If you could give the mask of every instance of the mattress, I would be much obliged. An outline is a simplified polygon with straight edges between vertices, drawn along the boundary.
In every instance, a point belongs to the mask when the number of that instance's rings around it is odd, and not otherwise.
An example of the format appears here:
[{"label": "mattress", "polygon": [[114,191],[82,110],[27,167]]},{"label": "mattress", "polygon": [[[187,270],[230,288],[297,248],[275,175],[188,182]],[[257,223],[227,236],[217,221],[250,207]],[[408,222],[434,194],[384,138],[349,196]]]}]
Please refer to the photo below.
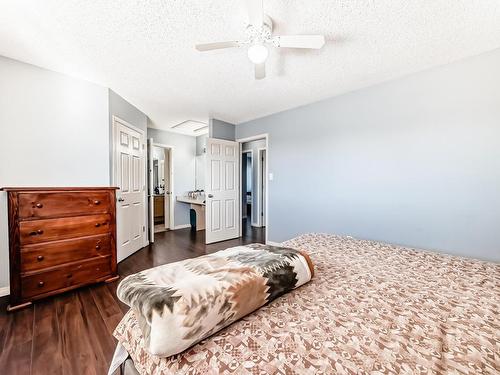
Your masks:
[{"label": "mattress", "polygon": [[315,276],[311,282],[279,298],[180,354],[166,358],[155,357],[144,350],[143,339],[134,313],[130,310],[116,328],[114,335],[133,360],[138,374],[303,374],[370,373],[425,374],[429,373],[498,374],[500,359],[500,264],[492,263],[400,247],[376,242],[323,234],[307,234],[288,241],[282,245],[306,251],[315,265]]}]

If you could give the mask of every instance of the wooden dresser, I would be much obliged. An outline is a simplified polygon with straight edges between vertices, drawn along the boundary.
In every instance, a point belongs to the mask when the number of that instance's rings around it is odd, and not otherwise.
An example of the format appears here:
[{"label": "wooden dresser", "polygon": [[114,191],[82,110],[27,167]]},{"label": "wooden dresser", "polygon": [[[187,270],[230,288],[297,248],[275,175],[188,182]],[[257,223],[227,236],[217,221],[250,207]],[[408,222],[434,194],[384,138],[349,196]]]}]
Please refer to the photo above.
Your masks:
[{"label": "wooden dresser", "polygon": [[10,304],[7,310],[13,310],[29,305],[34,300],[66,291],[85,285],[102,281],[113,281],[118,278],[116,260],[115,188],[2,188],[8,195],[10,264]]}]

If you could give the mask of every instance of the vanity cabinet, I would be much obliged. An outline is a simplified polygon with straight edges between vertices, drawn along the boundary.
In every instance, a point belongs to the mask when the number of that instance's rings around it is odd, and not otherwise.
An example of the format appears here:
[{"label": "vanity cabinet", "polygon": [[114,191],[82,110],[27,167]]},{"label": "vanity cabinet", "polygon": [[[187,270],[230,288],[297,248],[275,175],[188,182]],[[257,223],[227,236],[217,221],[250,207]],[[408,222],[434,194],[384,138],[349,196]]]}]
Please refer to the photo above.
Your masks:
[{"label": "vanity cabinet", "polygon": [[164,223],[165,209],[164,210],[165,202],[165,197],[162,195],[155,195],[154,198],[154,222],[155,224]]}]

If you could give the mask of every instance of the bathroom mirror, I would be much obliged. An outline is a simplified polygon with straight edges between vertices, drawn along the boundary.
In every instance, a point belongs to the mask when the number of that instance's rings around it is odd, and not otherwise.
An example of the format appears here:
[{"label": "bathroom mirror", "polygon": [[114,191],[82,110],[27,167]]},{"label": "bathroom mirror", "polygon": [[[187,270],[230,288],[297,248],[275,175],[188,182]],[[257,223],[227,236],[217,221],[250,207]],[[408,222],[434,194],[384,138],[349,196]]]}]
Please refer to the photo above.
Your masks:
[{"label": "bathroom mirror", "polygon": [[153,147],[153,190],[155,194],[164,194],[165,190],[165,152],[163,148],[157,147]]},{"label": "bathroom mirror", "polygon": [[205,154],[200,155],[196,156],[195,161],[195,190],[205,190],[205,161],[206,159]]}]

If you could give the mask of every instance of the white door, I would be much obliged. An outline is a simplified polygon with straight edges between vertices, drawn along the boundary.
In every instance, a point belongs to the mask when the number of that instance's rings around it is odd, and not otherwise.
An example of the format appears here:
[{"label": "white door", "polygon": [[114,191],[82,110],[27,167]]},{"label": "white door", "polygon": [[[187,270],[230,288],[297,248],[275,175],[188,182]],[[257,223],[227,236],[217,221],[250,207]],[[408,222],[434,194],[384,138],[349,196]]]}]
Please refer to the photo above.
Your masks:
[{"label": "white door", "polygon": [[148,204],[149,208],[148,213],[149,213],[148,217],[149,227],[149,239],[150,243],[154,243],[154,229],[155,231],[154,224],[154,183],[153,160],[153,139],[151,138],[147,140],[148,164]]},{"label": "white door", "polygon": [[144,156],[143,135],[135,130],[116,119],[115,120],[115,135],[114,139],[115,145],[114,171],[115,179],[115,184],[121,189],[117,191],[118,198],[117,207],[117,260],[121,261],[136,251],[144,246],[145,227],[144,176]]},{"label": "white door", "polygon": [[230,141],[209,138],[207,141],[206,174],[205,178],[206,182],[206,244],[235,238],[239,237],[240,225],[240,198],[239,183],[240,179],[238,174],[240,154],[239,151],[239,143]]}]

